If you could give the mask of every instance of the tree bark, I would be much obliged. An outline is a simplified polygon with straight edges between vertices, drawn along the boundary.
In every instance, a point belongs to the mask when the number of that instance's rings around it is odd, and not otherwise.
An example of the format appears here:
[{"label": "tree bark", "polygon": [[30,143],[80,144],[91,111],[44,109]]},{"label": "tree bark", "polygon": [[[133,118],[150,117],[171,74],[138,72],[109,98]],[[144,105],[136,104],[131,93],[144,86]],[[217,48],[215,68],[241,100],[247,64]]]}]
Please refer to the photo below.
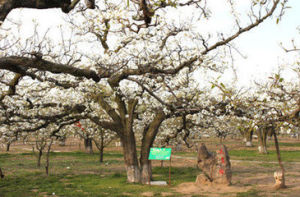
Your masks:
[{"label": "tree bark", "polygon": [[105,132],[101,131],[101,138],[99,150],[100,152],[100,158],[99,159],[101,160],[99,160],[101,164],[103,161],[104,147],[104,133]]},{"label": "tree bark", "polygon": [[140,181],[140,169],[138,163],[136,147],[135,137],[133,132],[127,131],[123,137],[121,137],[121,141],[123,145],[123,150],[125,165],[126,170],[127,174],[127,181],[131,183],[139,183]]},{"label": "tree bark", "polygon": [[152,178],[152,174],[151,161],[148,160],[150,149],[152,146],[156,136],[159,130],[159,128],[162,122],[165,118],[166,117],[163,111],[162,110],[156,113],[156,115],[152,122],[145,129],[143,135],[141,150],[140,164],[141,166],[141,183],[146,184],[150,184],[150,182]]},{"label": "tree bark", "polygon": [[104,147],[105,146],[102,146],[99,151],[100,151],[99,154],[99,162],[102,163],[103,163]]},{"label": "tree bark", "polygon": [[[65,13],[69,13],[78,4],[80,0],[30,0],[0,0],[0,21],[4,21],[7,16],[10,12],[12,10],[18,8],[29,8],[42,9],[57,8],[61,8],[61,10]],[[95,7],[95,0],[85,0],[87,8],[92,9],[96,8]]]},{"label": "tree bark", "polygon": [[18,73],[22,75],[28,75],[28,69],[33,68],[35,68],[41,71],[47,71],[58,74],[62,73],[66,74],[70,74],[76,77],[84,77],[88,79],[92,79],[96,82],[100,81],[101,77],[105,77],[107,73],[103,73],[100,77],[95,71],[87,69],[82,69],[63,64],[54,63],[43,59],[34,57],[33,58],[23,57],[11,56],[9,57],[4,57],[0,58],[0,69],[8,70],[12,72]]}]

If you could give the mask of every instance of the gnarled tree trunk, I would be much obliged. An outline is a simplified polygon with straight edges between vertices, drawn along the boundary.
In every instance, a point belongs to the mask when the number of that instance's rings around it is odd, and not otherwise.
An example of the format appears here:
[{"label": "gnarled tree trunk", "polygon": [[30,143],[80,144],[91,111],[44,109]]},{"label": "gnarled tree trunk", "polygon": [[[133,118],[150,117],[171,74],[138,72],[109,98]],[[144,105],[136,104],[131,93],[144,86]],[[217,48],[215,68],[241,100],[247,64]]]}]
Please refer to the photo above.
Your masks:
[{"label": "gnarled tree trunk", "polygon": [[159,130],[159,128],[162,122],[165,118],[166,117],[163,111],[158,111],[155,117],[151,123],[146,127],[145,127],[143,135],[141,150],[141,156],[140,160],[141,170],[141,183],[145,184],[149,184],[152,179],[152,170],[151,161],[148,160],[150,149],[152,146],[156,136]]},{"label": "gnarled tree trunk", "polygon": [[121,132],[124,133],[120,136],[123,147],[124,157],[127,175],[127,181],[132,183],[136,183],[149,184],[152,178],[152,170],[151,161],[148,160],[148,157],[155,138],[158,132],[159,127],[162,122],[165,118],[165,115],[163,111],[159,111],[155,117],[149,125],[144,128],[141,150],[140,162],[138,162],[137,152],[136,147],[136,142],[133,130],[129,120],[126,123],[125,131]]}]

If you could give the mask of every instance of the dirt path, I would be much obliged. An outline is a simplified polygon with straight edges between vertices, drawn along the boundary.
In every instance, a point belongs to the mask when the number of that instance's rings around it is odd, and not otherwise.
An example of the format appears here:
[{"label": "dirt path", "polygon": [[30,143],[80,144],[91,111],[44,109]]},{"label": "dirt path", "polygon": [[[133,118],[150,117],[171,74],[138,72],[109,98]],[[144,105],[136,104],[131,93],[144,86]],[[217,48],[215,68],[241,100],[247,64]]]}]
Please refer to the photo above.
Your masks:
[{"label": "dirt path", "polygon": [[[274,171],[279,170],[276,164],[279,162],[268,161],[240,160],[231,160],[233,176],[232,179],[232,185],[228,186],[211,184],[207,185],[197,185],[193,182],[183,183],[174,188],[175,191],[181,193],[185,196],[201,195],[209,197],[218,197],[216,196],[233,197],[239,194],[242,196],[261,196],[274,197],[272,196],[281,197],[300,197],[300,162],[285,162],[286,174],[286,182],[287,188],[278,191],[273,188],[275,181],[273,177]],[[177,161],[184,162],[188,162],[196,163],[196,157],[174,156],[172,156],[174,163]]]}]

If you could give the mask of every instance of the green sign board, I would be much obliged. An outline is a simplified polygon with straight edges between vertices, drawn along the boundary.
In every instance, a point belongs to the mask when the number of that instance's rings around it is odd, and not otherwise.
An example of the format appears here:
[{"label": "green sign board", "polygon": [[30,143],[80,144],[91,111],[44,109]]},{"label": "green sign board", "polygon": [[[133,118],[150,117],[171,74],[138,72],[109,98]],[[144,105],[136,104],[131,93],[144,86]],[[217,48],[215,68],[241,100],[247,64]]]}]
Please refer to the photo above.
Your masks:
[{"label": "green sign board", "polygon": [[171,148],[150,148],[149,160],[170,160],[171,156]]}]

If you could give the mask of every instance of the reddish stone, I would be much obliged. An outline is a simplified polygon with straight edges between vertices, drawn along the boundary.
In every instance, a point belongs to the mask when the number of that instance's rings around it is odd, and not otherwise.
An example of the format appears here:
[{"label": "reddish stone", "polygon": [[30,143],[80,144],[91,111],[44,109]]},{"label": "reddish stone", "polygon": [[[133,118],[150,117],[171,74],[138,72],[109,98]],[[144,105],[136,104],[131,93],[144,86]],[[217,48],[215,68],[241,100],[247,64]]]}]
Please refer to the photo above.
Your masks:
[{"label": "reddish stone", "polygon": [[204,175],[210,182],[229,185],[230,183],[231,185],[231,179],[232,175],[231,168],[230,160],[227,149],[225,145],[219,145],[216,152],[209,152],[204,144],[203,143],[199,146],[198,151],[198,165],[199,167],[202,171]]}]

